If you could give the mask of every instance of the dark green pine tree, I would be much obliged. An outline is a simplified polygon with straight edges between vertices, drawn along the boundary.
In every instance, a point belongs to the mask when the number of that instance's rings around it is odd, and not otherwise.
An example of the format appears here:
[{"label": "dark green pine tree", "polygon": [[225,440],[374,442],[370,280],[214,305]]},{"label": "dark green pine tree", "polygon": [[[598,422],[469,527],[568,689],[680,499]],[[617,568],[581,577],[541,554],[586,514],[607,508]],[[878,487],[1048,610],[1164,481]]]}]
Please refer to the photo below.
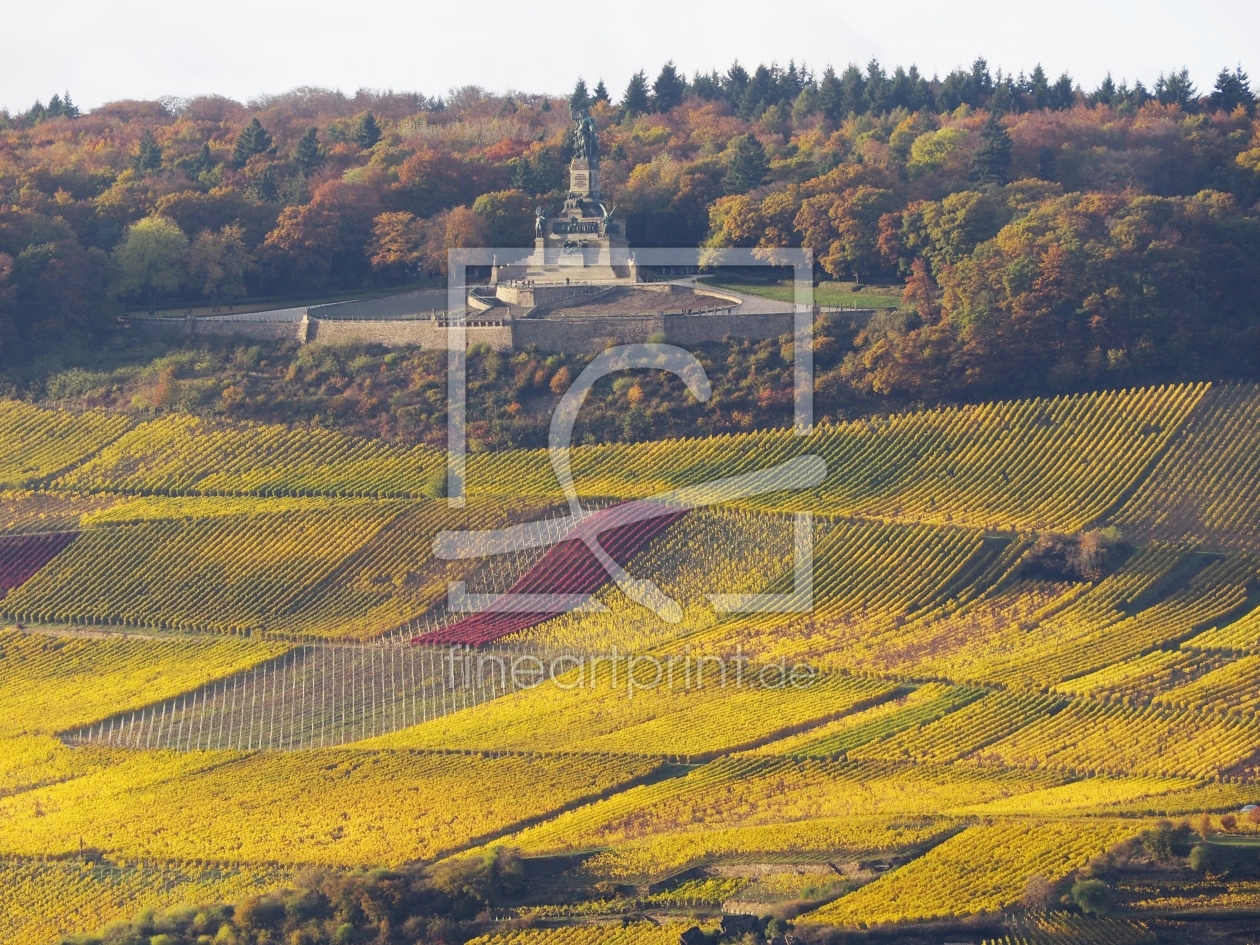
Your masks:
[{"label": "dark green pine tree", "polygon": [[592,102],[584,79],[579,78],[569,99],[569,106],[571,111],[579,112],[589,108]]},{"label": "dark green pine tree", "polygon": [[610,103],[610,97],[602,77],[598,82],[592,94],[592,103]]},{"label": "dark green pine tree", "polygon": [[1109,70],[1097,89],[1088,96],[1086,101],[1091,107],[1100,104],[1109,106],[1117,103],[1120,97],[1115,83]]},{"label": "dark green pine tree", "polygon": [[1001,184],[1006,183],[1007,175],[1012,159],[1012,146],[1010,136],[1000,122],[995,112],[990,113],[980,132],[981,145],[971,160],[970,177],[974,182]]},{"label": "dark green pine tree", "polygon": [[200,175],[211,169],[214,163],[212,154],[208,143],[203,143],[202,147],[195,153],[175,161],[174,166],[183,170],[189,179],[195,183],[199,180]]},{"label": "dark green pine tree", "polygon": [[621,105],[622,110],[628,115],[641,114],[647,112],[649,107],[648,87],[645,72],[641,70],[632,76],[624,93]]},{"label": "dark green pine tree", "polygon": [[66,91],[62,100],[61,113],[63,117],[74,119],[80,117],[80,111],[77,105],[74,104],[68,91]]},{"label": "dark green pine tree", "polygon": [[1075,103],[1075,92],[1072,80],[1068,72],[1063,72],[1051,88],[1049,107],[1054,110],[1065,110],[1071,108]]},{"label": "dark green pine tree", "polygon": [[1038,110],[1048,108],[1051,104],[1051,87],[1046,72],[1039,62],[1029,78],[1026,91],[1029,99],[1030,108]]},{"label": "dark green pine tree", "polygon": [[238,136],[234,144],[232,155],[232,162],[237,166],[243,166],[252,155],[266,153],[272,146],[272,137],[261,124],[257,117],[254,117]]},{"label": "dark green pine tree", "polygon": [[292,160],[304,177],[309,177],[314,173],[324,164],[326,157],[325,150],[317,139],[317,128],[311,126],[298,140],[292,153]]},{"label": "dark green pine tree", "polygon": [[274,164],[268,162],[251,180],[246,192],[253,198],[260,202],[275,202],[279,196],[278,184]]},{"label": "dark green pine tree", "polygon": [[833,67],[827,66],[819,83],[817,100],[819,109],[825,117],[832,121],[836,121],[842,118],[841,109],[843,90],[839,79]]},{"label": "dark green pine tree", "polygon": [[764,65],[759,65],[754,71],[746,86],[743,96],[738,105],[738,113],[745,119],[752,119],[760,116],[766,108],[777,100],[777,83],[775,74]]},{"label": "dark green pine tree", "polygon": [[992,94],[989,103],[989,107],[991,111],[999,114],[1015,110],[1018,103],[1018,97],[1013,81],[1009,76],[1003,77],[999,70],[998,79],[994,85]]},{"label": "dark green pine tree", "polygon": [[160,169],[162,165],[162,149],[157,143],[151,130],[146,128],[141,135],[137,152],[132,158],[132,164],[135,170],[141,174]]},{"label": "dark green pine tree", "polygon": [[652,107],[655,112],[668,112],[681,103],[686,92],[686,81],[679,74],[673,62],[669,61],[662,68],[653,85],[652,96]]},{"label": "dark green pine tree", "polygon": [[1232,74],[1228,69],[1222,69],[1218,76],[1213,90],[1208,99],[1211,108],[1230,113],[1237,107],[1241,105],[1249,114],[1255,110],[1256,98],[1250,87],[1248,75],[1242,71],[1239,64]]},{"label": "dark green pine tree", "polygon": [[765,179],[768,169],[768,164],[764,148],[755,135],[749,133],[735,138],[732,143],[733,152],[730,165],[723,181],[725,191],[729,194],[745,193],[761,184]]},{"label": "dark green pine tree", "polygon": [[214,165],[214,161],[210,147],[208,143],[204,143],[191,165],[193,172],[193,176],[196,177],[212,169]]},{"label": "dark green pine tree", "polygon": [[1155,96],[1162,105],[1177,105],[1187,112],[1193,112],[1197,103],[1197,90],[1190,80],[1188,69],[1183,67],[1180,71],[1173,70],[1166,75],[1162,74],[1158,77],[1154,90]]},{"label": "dark green pine tree", "polygon": [[381,131],[373,113],[368,111],[357,118],[353,129],[353,137],[362,149],[370,149],[381,139]]}]

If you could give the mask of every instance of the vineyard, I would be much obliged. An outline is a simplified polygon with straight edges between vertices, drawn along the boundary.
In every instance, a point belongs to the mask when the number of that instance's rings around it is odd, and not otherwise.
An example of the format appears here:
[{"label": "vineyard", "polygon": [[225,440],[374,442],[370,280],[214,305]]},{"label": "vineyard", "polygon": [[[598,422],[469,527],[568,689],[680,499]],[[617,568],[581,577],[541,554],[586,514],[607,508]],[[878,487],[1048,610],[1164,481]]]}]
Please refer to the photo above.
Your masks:
[{"label": "vineyard", "polygon": [[[563,537],[532,567],[505,591],[507,598],[530,595],[586,598],[598,590],[610,577],[605,565],[582,539]],[[567,611],[559,606],[547,610],[515,612],[503,612],[487,609],[420,636],[413,642],[436,645],[451,644],[478,646],[518,633]],[[601,518],[616,513],[617,506],[609,510],[596,512],[586,520],[585,526],[593,531],[605,554],[622,567],[654,539],[686,513],[664,508],[655,516],[626,524],[608,523],[608,527],[602,527]]]},{"label": "vineyard", "polygon": [[1053,691],[1067,696],[1100,699],[1113,699],[1135,704],[1147,704],[1163,692],[1185,684],[1227,664],[1229,657],[1220,653],[1181,649],[1159,649],[1056,684]]},{"label": "vineyard", "polygon": [[[445,598],[447,581],[462,579],[475,583],[479,570],[499,576],[501,561],[437,561],[432,552],[432,536],[442,528],[485,528],[502,526],[512,520],[500,506],[477,503],[456,511],[441,502],[212,498],[137,499],[83,515],[84,529],[73,544],[0,605],[4,612],[21,621],[169,629],[182,632],[259,633],[284,637],[371,637],[416,619]],[[0,537],[0,542],[19,542],[18,537]],[[31,542],[56,540],[32,535]]]},{"label": "vineyard", "polygon": [[0,490],[0,535],[24,536],[50,532],[73,532],[78,530],[85,516],[104,509],[121,501],[123,497],[107,494],[97,495],[25,490]]},{"label": "vineyard", "polygon": [[[1016,563],[1021,546],[1004,538],[991,538],[980,532],[946,527],[882,524],[842,519],[816,519],[813,526],[812,612],[803,617],[776,615],[733,618],[682,644],[728,654],[739,649],[762,661],[806,658],[825,667],[856,668],[865,655],[878,650],[883,640],[899,636],[910,618],[927,619],[930,614],[966,602]],[[793,577],[790,571],[768,589],[793,595],[798,602],[805,598],[787,583]],[[667,648],[667,652],[678,652],[678,643]]]},{"label": "vineyard", "polygon": [[388,866],[450,853],[560,809],[604,794],[653,772],[656,762],[619,756],[485,755],[452,753],[318,751],[266,753],[206,752],[137,752],[104,770],[0,799],[4,853],[22,856],[74,854],[81,842],[125,858],[364,866]]},{"label": "vineyard", "polygon": [[[808,438],[795,438],[787,431],[768,431],[699,440],[589,447],[573,451],[574,478],[582,494],[633,499],[774,465],[798,455],[814,454],[825,458],[830,475],[822,485],[802,496],[780,494],[745,501],[760,509],[805,508],[836,515],[966,526],[984,529],[1077,530],[1107,512],[1136,481],[1208,390],[1205,384],[1092,394],[931,411],[820,427]],[[561,497],[544,451],[473,455],[467,467],[470,493]]]},{"label": "vineyard", "polygon": [[663,924],[643,922],[625,925],[522,930],[490,935],[472,940],[468,945],[676,945],[680,932],[687,926],[676,924]]},{"label": "vineyard", "polygon": [[1156,704],[1217,713],[1238,713],[1254,716],[1260,706],[1260,657],[1248,655],[1202,674],[1198,678],[1162,692],[1153,699]]},{"label": "vineyard", "polygon": [[125,866],[30,859],[0,859],[0,939],[15,943],[56,941],[58,937],[126,918],[145,908],[161,908],[171,902],[212,902],[230,900],[265,891],[287,880],[289,871],[272,867],[243,867],[190,863],[138,863]]},{"label": "vineyard", "polygon": [[62,556],[4,600],[3,608],[21,620],[37,622],[96,623],[164,628],[186,632],[209,631],[236,633],[265,629],[272,614],[283,613],[296,597],[310,590],[344,558],[355,551],[398,510],[388,505],[365,504],[338,510],[281,511],[271,515],[233,515],[193,520],[157,520],[86,529]]},{"label": "vineyard", "polygon": [[1099,945],[1153,945],[1157,940],[1146,924],[1130,919],[1099,916],[1086,916],[1067,913],[1045,913],[1015,918],[1009,923],[1014,931],[999,938],[985,940],[981,945],[1061,945],[1072,942],[1087,942]]},{"label": "vineyard", "polygon": [[79,413],[40,409],[17,401],[0,400],[0,440],[5,446],[0,464],[0,486],[11,488],[33,485],[50,478],[97,453],[124,433],[132,424],[125,416],[98,411]]},{"label": "vineyard", "polygon": [[78,534],[71,532],[0,536],[0,596],[20,586],[45,566],[71,543]]},{"label": "vineyard", "polygon": [[817,920],[836,925],[857,926],[961,916],[1000,910],[1018,900],[1030,875],[1041,875],[1053,882],[1134,833],[1133,823],[1094,820],[1035,824],[1019,821],[972,827],[936,847],[912,863],[813,913]]},{"label": "vineyard", "polygon": [[1182,644],[1183,649],[1202,651],[1223,651],[1227,653],[1251,653],[1260,652],[1260,607],[1255,607],[1244,615],[1233,621],[1207,630],[1194,636]]},{"label": "vineyard", "polygon": [[1260,399],[1260,388],[1247,386],[1213,388],[1204,398],[1200,407],[1176,434],[1165,457],[1114,518],[1118,526],[1146,540],[1159,539],[1192,541],[1214,549],[1254,550],[1260,542]]},{"label": "vineyard", "polygon": [[1260,904],[1260,884],[1253,879],[1238,879],[1216,878],[1180,884],[1174,889],[1169,889],[1166,884],[1158,882],[1143,882],[1136,878],[1118,887],[1129,909],[1136,913],[1158,914],[1169,911],[1192,912],[1209,915],[1232,910],[1251,912]]},{"label": "vineyard", "polygon": [[[230,676],[283,654],[289,648],[283,644],[236,638],[210,639],[123,637],[57,637],[0,631],[0,736],[48,735],[86,725],[119,711],[132,710],[187,692],[217,679]],[[40,693],[38,700],[30,698],[32,691]]]},{"label": "vineyard", "polygon": [[923,762],[952,762],[971,755],[1042,718],[1049,717],[1059,703],[1053,696],[995,690],[932,723],[909,729],[888,739],[858,747],[850,754],[854,757],[913,760]]},{"label": "vineyard", "polygon": [[1008,764],[1059,768],[1076,771],[1200,777],[1221,776],[1251,757],[1260,741],[1260,732],[1254,719],[1156,706],[1133,708],[1113,703],[1076,702],[1065,707],[1057,714],[1037,721],[985,749],[985,757]]},{"label": "vineyard", "polygon": [[715,659],[667,664],[644,662],[643,658],[607,658],[578,667],[566,659],[554,685],[539,685],[484,704],[475,711],[452,714],[366,743],[379,748],[452,748],[484,750],[616,752],[696,759],[755,746],[887,698],[896,688],[883,681],[838,675],[813,679],[809,685],[798,685],[772,674],[762,683],[760,668],[744,668],[745,679],[736,679],[740,668]]},{"label": "vineyard", "polygon": [[661,877],[701,862],[744,862],[751,856],[780,857],[794,853],[811,858],[830,852],[842,859],[886,855],[913,848],[956,831],[961,820],[951,809],[1063,783],[1056,775],[1009,770],[871,762],[831,762],[742,756],[713,762],[680,779],[639,787],[508,838],[525,851],[539,855],[610,846],[587,862],[587,868],[598,875],[622,880]]},{"label": "vineyard", "polygon": [[[721,911],[800,912],[795,922],[846,931],[930,922],[997,943],[1152,942],[1147,920],[1202,900],[1260,915],[1259,873],[1179,890],[1116,879],[1113,917],[1088,917],[1061,899],[1121,842],[1131,857],[1159,819],[1202,824],[1246,847],[1260,830],[1240,809],[1260,800],[1260,538],[1254,532],[1260,394],[1253,388],[1184,385],[952,408],[820,425],[804,438],[783,431],[574,449],[571,462],[586,516],[576,527],[544,452],[471,453],[465,505],[447,503],[443,455],[330,432],[159,414],[146,422],[0,402],[0,442],[8,447],[0,510],[0,696],[0,939],[35,945],[178,901],[235,901],[281,886],[309,866],[334,873],[425,863],[437,871],[519,850],[529,893],[494,910],[484,945],[677,943],[685,916],[714,928]],[[822,484],[701,505],[626,502],[811,456],[827,461]],[[1054,890],[1046,912],[1018,905],[1036,879]],[[740,613],[720,600],[775,599],[773,613]]]},{"label": "vineyard", "polygon": [[1060,785],[960,808],[959,813],[987,816],[1053,816],[1087,811],[1093,812],[1108,808],[1114,813],[1117,809],[1128,810],[1147,802],[1180,792],[1196,791],[1210,782],[1181,778],[1159,777],[1120,777],[1096,776],[1083,778]]},{"label": "vineyard", "polygon": [[633,576],[653,581],[683,612],[678,624],[669,624],[626,597],[616,586],[607,585],[593,596],[604,611],[564,614],[506,638],[511,642],[547,648],[566,647],[581,651],[644,652],[675,639],[713,628],[721,620],[706,595],[717,593],[736,595],[766,592],[792,566],[793,522],[786,516],[717,507],[694,510],[673,524],[634,559]]},{"label": "vineyard", "polygon": [[1187,546],[1154,544],[1134,554],[1119,569],[1057,612],[1030,619],[1031,629],[1008,628],[1005,633],[979,645],[965,647],[932,667],[948,677],[1029,687],[1045,687],[1094,672],[1192,637],[1200,630],[1226,624],[1246,609],[1257,580],[1257,561],[1250,555],[1217,556],[1194,551]]},{"label": "vineyard", "polygon": [[194,751],[217,750],[297,750],[332,747],[383,735],[480,705],[521,688],[521,677],[498,669],[513,656],[512,652],[477,654],[432,647],[388,645],[303,645],[281,656],[157,703],[99,720],[94,724],[61,733],[67,744],[130,748]]},{"label": "vineyard", "polygon": [[113,492],[152,495],[214,495],[419,497],[435,495],[444,475],[444,457],[438,452],[421,447],[406,450],[317,428],[293,429],[279,425],[223,424],[187,416],[176,415],[141,424],[101,450],[89,461],[55,481],[59,489],[92,493]]},{"label": "vineyard", "polygon": [[760,751],[804,757],[839,757],[864,746],[934,722],[987,694],[982,689],[948,686],[930,682],[901,699],[844,717],[826,725],[816,727],[798,736],[773,743]]}]

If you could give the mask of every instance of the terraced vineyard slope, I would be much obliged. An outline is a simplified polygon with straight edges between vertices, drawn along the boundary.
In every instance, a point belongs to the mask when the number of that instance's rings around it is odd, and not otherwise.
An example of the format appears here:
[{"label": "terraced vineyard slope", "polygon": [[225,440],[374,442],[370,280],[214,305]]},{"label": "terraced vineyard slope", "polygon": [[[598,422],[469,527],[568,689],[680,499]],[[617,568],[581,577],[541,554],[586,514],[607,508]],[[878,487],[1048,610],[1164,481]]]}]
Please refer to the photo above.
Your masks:
[{"label": "terraced vineyard slope", "polygon": [[[573,527],[545,457],[536,451],[470,455],[465,506],[442,499],[442,457],[318,430],[198,420],[172,413],[135,425],[108,415],[0,405],[0,442],[13,458],[0,510],[0,698],[0,938],[33,945],[180,899],[234,901],[251,916],[293,882],[399,882],[385,867],[465,887],[500,868],[494,910],[482,898],[458,928],[488,944],[664,942],[752,911],[789,918],[815,938],[919,935],[1005,942],[1152,942],[1197,909],[1260,913],[1260,702],[1260,539],[1254,533],[1256,390],[1182,385],[935,410],[821,426],[805,438],[782,432],[575,449],[572,465],[592,530],[636,594],[628,596]],[[826,479],[808,491],[781,490],[622,522],[627,500],[769,468],[807,454],[826,459]],[[529,524],[548,540],[508,543],[487,557],[448,557],[458,536]],[[515,607],[513,596],[559,593],[584,606]],[[644,606],[649,581],[677,610]],[[1110,897],[1105,919],[1082,905],[1092,893]]]}]

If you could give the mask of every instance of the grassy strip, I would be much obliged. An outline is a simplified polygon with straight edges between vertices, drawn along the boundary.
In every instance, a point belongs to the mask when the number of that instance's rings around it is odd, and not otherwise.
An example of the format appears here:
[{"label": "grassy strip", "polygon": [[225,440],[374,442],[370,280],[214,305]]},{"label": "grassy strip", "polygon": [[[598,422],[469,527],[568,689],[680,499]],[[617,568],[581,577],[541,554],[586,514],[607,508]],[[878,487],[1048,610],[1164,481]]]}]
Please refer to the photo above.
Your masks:
[{"label": "grassy strip", "polygon": [[[899,293],[853,292],[850,283],[822,282],[813,289],[815,304],[826,306],[853,306],[859,308],[897,308],[901,302]],[[795,291],[793,283],[762,283],[730,279],[721,281],[703,280],[708,285],[781,301],[793,301]]]}]

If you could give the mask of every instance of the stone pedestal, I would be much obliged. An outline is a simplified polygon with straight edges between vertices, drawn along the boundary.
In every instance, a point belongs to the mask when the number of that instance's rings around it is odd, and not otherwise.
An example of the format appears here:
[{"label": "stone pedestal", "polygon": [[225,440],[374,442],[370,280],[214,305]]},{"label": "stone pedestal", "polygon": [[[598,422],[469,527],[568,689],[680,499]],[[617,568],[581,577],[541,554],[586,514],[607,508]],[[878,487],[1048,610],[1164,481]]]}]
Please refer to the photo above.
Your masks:
[{"label": "stone pedestal", "polygon": [[584,158],[574,158],[570,163],[570,194],[580,199],[597,202],[600,200],[599,173],[598,164],[593,165],[590,161]]},{"label": "stone pedestal", "polygon": [[494,283],[525,279],[541,283],[590,282],[637,282],[637,267],[632,267],[630,250],[625,235],[625,219],[609,217],[605,204],[572,194],[559,213],[545,219],[541,235],[536,238],[533,254],[522,264],[497,267],[494,273]]}]

